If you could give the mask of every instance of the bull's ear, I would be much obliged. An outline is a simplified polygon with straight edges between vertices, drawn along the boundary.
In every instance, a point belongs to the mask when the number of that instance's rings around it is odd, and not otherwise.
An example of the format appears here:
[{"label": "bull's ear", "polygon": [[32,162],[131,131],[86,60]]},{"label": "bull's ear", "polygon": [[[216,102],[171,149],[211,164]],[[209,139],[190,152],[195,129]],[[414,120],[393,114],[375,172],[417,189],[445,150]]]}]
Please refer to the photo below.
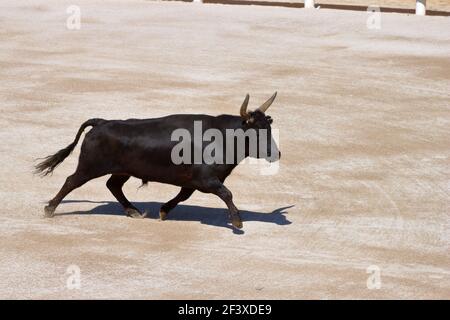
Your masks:
[{"label": "bull's ear", "polygon": [[244,101],[241,106],[240,111],[240,115],[243,119],[247,120],[249,117],[249,115],[247,111],[247,107],[249,102],[249,94],[247,94],[244,100]]},{"label": "bull's ear", "polygon": [[277,92],[275,92],[272,96],[271,98],[270,98],[262,105],[256,110],[258,110],[264,113],[265,113],[267,109],[268,109],[275,99],[277,95]]}]

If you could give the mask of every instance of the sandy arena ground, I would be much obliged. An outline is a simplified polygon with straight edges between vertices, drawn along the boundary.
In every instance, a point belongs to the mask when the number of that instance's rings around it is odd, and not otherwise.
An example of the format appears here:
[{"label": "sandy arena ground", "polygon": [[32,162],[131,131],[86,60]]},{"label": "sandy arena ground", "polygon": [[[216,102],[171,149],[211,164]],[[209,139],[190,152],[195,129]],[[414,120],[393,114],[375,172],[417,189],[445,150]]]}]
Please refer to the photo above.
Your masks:
[{"label": "sandy arena ground", "polygon": [[[450,104],[450,19],[445,17],[421,17],[396,14],[382,14],[380,31],[366,29],[366,12],[215,5],[164,2],[76,0],[82,11],[81,30],[66,29],[67,7],[75,1],[2,1],[0,5],[0,138],[2,142],[0,176],[0,298],[443,298],[450,299]],[[94,180],[69,195],[53,219],[42,218],[44,206],[75,168],[80,147],[47,179],[32,176],[33,159],[51,154],[72,142],[81,123],[89,118],[149,118],[175,113],[237,114],[245,94],[249,91],[253,108],[277,90],[279,94],[269,113],[280,130],[281,163],[278,175],[263,176],[255,166],[241,165],[226,181],[245,220],[242,234],[234,232],[226,222],[225,206],[217,197],[197,192],[165,221],[156,219],[160,205],[179,192],[176,187],[152,183],[139,190],[140,181],[133,179],[126,184],[125,193],[140,209],[150,210],[150,219],[138,220],[127,218],[105,186],[106,177]],[[77,265],[81,271],[81,289],[67,289],[68,266]],[[370,266],[380,269],[381,289],[367,288]]]}]

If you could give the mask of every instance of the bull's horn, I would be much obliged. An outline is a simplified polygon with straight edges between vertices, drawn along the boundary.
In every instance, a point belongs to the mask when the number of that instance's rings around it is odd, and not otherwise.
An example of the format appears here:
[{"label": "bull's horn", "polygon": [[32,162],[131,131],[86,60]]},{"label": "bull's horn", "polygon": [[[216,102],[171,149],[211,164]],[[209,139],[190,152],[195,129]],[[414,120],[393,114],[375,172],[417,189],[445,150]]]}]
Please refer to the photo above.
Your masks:
[{"label": "bull's horn", "polygon": [[262,105],[256,110],[258,110],[264,113],[266,112],[266,111],[270,106],[273,102],[276,97],[277,93],[276,91],[272,96],[271,98],[270,98]]},{"label": "bull's horn", "polygon": [[242,118],[247,119],[248,119],[247,107],[249,102],[249,94],[247,94],[243,103],[240,109],[240,114]]}]

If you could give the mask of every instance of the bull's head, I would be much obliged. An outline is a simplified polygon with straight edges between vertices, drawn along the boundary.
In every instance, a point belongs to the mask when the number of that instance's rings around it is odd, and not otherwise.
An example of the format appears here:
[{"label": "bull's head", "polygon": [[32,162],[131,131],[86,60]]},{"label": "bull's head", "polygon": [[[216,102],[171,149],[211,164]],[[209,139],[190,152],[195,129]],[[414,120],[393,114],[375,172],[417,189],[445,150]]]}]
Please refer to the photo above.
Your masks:
[{"label": "bull's head", "polygon": [[[268,109],[276,98],[277,92],[275,92],[267,101],[254,111],[248,111],[247,109],[249,101],[249,94],[247,94],[240,110],[240,115],[243,120],[244,130],[253,129],[257,132],[258,140],[260,142],[266,142],[264,143],[258,143],[257,150],[257,154],[250,153],[249,155],[258,158],[263,158],[270,162],[278,161],[281,155],[277,145],[272,135],[272,130],[271,125],[273,121],[271,117],[265,114]],[[261,145],[266,145],[268,150],[260,150]],[[268,141],[262,141],[259,139],[265,139]]]}]

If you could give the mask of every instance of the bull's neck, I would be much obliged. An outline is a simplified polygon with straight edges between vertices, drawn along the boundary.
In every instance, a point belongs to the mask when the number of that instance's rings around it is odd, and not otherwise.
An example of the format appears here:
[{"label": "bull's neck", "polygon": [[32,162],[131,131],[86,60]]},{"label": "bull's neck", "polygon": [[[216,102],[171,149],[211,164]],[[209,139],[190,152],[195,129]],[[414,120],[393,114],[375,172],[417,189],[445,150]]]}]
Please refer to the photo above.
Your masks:
[{"label": "bull's neck", "polygon": [[[225,135],[225,130],[227,129],[231,129],[235,130],[240,129],[246,131],[247,129],[243,120],[240,116],[228,115],[223,115],[216,117],[219,119],[218,123],[218,127],[220,126],[219,130],[221,130]],[[231,164],[226,164],[224,165],[223,180],[233,171],[235,167],[239,165],[239,163],[243,160],[249,156],[246,152],[244,159],[241,159],[239,162]]]},{"label": "bull's neck", "polygon": [[243,120],[240,116],[228,115],[224,114],[226,115],[220,115],[216,117],[217,121],[215,126],[219,129],[241,129],[246,130]]}]

